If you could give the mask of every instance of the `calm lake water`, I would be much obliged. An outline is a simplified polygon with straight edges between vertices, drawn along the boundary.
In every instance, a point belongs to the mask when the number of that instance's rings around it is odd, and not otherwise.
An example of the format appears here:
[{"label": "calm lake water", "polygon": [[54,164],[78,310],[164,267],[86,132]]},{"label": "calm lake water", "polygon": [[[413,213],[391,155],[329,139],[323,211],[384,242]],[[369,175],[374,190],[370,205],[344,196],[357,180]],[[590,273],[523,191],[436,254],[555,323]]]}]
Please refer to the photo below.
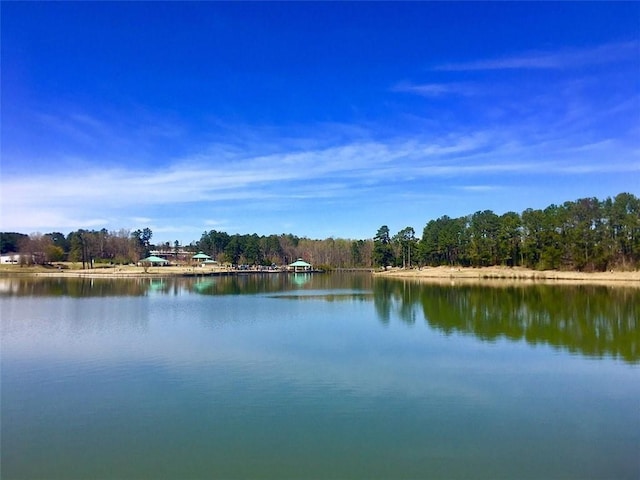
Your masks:
[{"label": "calm lake water", "polygon": [[375,279],[365,275],[275,275],[153,280],[0,279],[1,349],[1,478],[92,479],[209,479],[429,479],[638,479],[640,475],[640,288],[541,285],[491,286],[417,284],[400,280]]}]

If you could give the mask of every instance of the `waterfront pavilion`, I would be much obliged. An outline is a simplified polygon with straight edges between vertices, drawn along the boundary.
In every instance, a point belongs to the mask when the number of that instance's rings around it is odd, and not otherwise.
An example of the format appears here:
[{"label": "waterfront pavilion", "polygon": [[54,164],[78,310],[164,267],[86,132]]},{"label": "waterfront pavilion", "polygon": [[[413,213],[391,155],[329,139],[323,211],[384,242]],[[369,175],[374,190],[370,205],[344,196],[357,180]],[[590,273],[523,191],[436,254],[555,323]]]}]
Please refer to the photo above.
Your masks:
[{"label": "waterfront pavilion", "polygon": [[153,256],[150,256],[140,260],[141,265],[142,264],[150,264],[153,266],[163,266],[169,264],[169,261],[163,258],[156,256],[151,255]]},{"label": "waterfront pavilion", "polygon": [[204,262],[208,260],[211,260],[211,257],[201,251],[198,252],[198,253],[192,256],[192,260],[196,261],[197,262]]},{"label": "waterfront pavilion", "polygon": [[289,268],[294,270],[294,272],[302,271],[303,272],[308,271],[312,269],[312,265],[304,261],[300,258],[298,260],[288,265]]}]

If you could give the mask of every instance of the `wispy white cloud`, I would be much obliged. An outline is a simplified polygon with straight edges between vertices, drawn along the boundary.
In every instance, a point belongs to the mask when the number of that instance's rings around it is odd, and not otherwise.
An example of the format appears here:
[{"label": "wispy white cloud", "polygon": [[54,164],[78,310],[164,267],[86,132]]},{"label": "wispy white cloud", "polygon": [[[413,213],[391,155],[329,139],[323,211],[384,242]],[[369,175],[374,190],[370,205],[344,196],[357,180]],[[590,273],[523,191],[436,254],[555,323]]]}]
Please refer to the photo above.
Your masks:
[{"label": "wispy white cloud", "polygon": [[588,66],[607,64],[630,60],[637,61],[640,44],[637,40],[628,42],[610,43],[588,48],[568,48],[551,51],[531,51],[518,55],[499,58],[442,64],[432,68],[438,71],[463,71],[517,69],[570,69]]},{"label": "wispy white cloud", "polygon": [[99,121],[85,114],[76,113],[66,114],[58,114],[50,112],[34,112],[32,116],[34,121],[35,132],[40,128],[47,132],[53,133],[59,137],[76,142],[85,144],[95,140],[96,133],[104,128],[104,125]]},{"label": "wispy white cloud", "polygon": [[[109,224],[110,220],[108,217],[98,217],[92,212],[83,209],[61,208],[55,204],[48,207],[25,202],[16,205],[3,199],[3,211],[0,220],[0,230],[5,231],[10,230],[28,234],[37,232],[44,233],[54,230],[64,230],[84,228],[88,229],[101,228]],[[95,204],[89,199],[90,204],[97,210]],[[48,199],[46,199],[55,201],[55,198]]]},{"label": "wispy white cloud", "polygon": [[477,87],[470,83],[461,82],[441,83],[423,83],[419,84],[408,82],[400,82],[392,88],[392,91],[419,95],[427,97],[439,97],[447,95],[458,95],[467,96],[474,95],[478,92]]},{"label": "wispy white cloud", "polygon": [[[197,236],[205,229],[253,231],[246,223],[264,221],[271,232],[284,230],[312,212],[318,215],[352,206],[360,211],[370,203],[393,211],[400,198],[422,206],[459,203],[461,197],[500,196],[525,179],[553,178],[559,184],[598,174],[628,178],[640,173],[640,160],[637,136],[630,135],[636,102],[621,94],[610,100],[592,100],[591,92],[600,87],[599,79],[592,83],[582,78],[549,87],[526,90],[528,95],[520,95],[520,85],[487,101],[487,85],[469,82],[397,84],[392,90],[433,98],[454,95],[464,96],[464,121],[454,120],[444,128],[442,117],[450,113],[441,109],[429,122],[407,121],[391,127],[373,124],[260,127],[227,125],[206,141],[194,134],[180,141],[186,148],[165,151],[153,143],[160,136],[183,135],[180,124],[174,128],[170,119],[157,118],[148,129],[126,129],[126,120],[83,113],[79,107],[67,115],[56,113],[40,118],[48,130],[77,142],[62,153],[54,148],[46,157],[48,165],[55,165],[55,176],[50,169],[26,169],[19,166],[44,164],[27,150],[2,155],[15,168],[0,177],[1,218],[0,230],[35,231],[67,231],[79,228],[139,228],[146,225],[169,238],[188,228]],[[501,108],[505,114],[491,118],[482,115],[487,107]],[[478,112],[482,114],[472,122],[466,118]],[[562,200],[574,197],[568,193]]]},{"label": "wispy white cloud", "polygon": [[636,154],[636,160],[622,163],[618,162],[602,162],[601,164],[585,163],[566,164],[558,168],[558,173],[571,174],[594,174],[619,173],[637,174],[640,170],[640,158]]},{"label": "wispy white cloud", "polygon": [[[291,202],[306,201],[322,202],[366,196],[374,187],[455,178],[490,176],[499,179],[505,175],[544,174],[549,176],[603,173],[637,173],[640,169],[640,159],[612,140],[604,140],[588,145],[564,145],[561,140],[543,139],[539,144],[523,143],[500,132],[487,130],[426,140],[417,138],[372,142],[355,142],[329,148],[282,152],[259,156],[238,156],[220,163],[215,148],[192,157],[175,160],[171,166],[154,169],[143,173],[133,168],[104,169],[96,166],[79,176],[75,173],[60,173],[53,182],[49,175],[2,176],[2,227],[30,231],[44,225],[70,229],[107,226],[120,218],[127,218],[135,224],[152,223],[156,217],[147,211],[179,206],[183,213],[196,203],[228,206],[234,203],[255,209],[266,208],[276,211],[291,208]],[[478,192],[498,188],[501,182],[491,184],[469,183],[464,189]],[[618,161],[591,161],[590,152],[600,158],[608,152],[619,152]],[[211,220],[203,217],[201,227],[221,228],[229,223],[224,220]]]},{"label": "wispy white cloud", "polygon": [[219,227],[225,225],[227,222],[223,220],[205,219],[202,224],[208,227]]},{"label": "wispy white cloud", "polygon": [[134,224],[147,224],[153,221],[153,219],[148,217],[132,217],[131,220]]},{"label": "wispy white cloud", "polygon": [[495,191],[501,188],[503,188],[493,185],[463,185],[463,186],[456,187],[461,190],[473,192],[488,192]]}]

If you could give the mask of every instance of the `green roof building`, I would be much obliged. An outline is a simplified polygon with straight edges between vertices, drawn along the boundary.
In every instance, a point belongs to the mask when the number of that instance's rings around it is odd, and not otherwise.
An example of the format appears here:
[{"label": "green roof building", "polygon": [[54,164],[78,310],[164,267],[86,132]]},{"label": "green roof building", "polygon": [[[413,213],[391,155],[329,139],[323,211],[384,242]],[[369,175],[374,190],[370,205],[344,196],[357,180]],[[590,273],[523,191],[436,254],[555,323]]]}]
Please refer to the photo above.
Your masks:
[{"label": "green roof building", "polygon": [[169,264],[169,261],[163,258],[156,256],[150,256],[140,260],[140,263],[147,263],[153,265],[165,265]]},{"label": "green roof building", "polygon": [[294,272],[303,271],[307,271],[312,269],[312,265],[306,262],[299,258],[298,260],[288,265],[289,268],[294,270]]}]

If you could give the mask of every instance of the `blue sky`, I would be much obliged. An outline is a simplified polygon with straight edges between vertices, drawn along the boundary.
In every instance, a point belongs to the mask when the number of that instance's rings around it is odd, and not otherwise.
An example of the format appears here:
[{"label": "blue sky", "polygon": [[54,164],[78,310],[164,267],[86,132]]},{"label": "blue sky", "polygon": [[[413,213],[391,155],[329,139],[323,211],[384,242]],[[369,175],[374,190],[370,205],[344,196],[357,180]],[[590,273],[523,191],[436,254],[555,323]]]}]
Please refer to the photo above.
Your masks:
[{"label": "blue sky", "polygon": [[28,233],[88,229],[152,228],[155,241],[190,242],[212,228],[230,233],[288,233],[315,238],[371,238],[384,223],[394,232],[411,225],[419,236],[426,222],[444,215],[455,217],[489,209],[499,214],[594,196],[601,199],[627,191],[640,196],[640,2],[503,2],[319,3],[115,2],[59,3],[1,2],[1,230]]}]

